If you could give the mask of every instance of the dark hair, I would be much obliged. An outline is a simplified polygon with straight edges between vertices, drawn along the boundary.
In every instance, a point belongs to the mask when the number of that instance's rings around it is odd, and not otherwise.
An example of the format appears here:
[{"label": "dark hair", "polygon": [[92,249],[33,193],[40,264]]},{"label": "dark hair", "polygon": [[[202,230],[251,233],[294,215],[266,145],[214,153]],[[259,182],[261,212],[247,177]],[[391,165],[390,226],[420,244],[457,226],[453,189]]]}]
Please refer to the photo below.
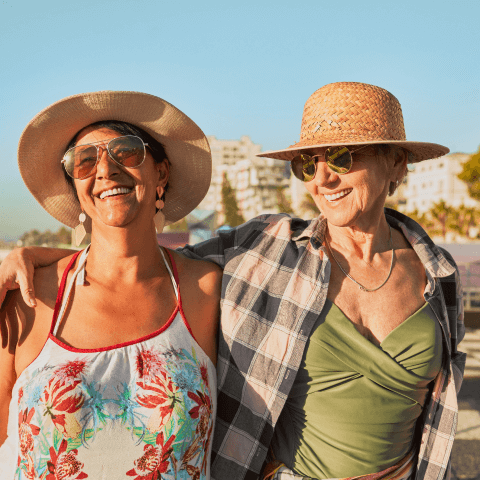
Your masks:
[{"label": "dark hair", "polygon": [[[135,135],[142,139],[144,143],[148,144],[147,147],[151,154],[155,163],[159,164],[165,161],[169,164],[168,158],[166,154],[164,146],[147,132],[140,128],[127,122],[112,120],[105,120],[90,124],[86,128],[92,127],[101,128],[106,128],[114,131],[122,135]],[[67,151],[75,146],[79,135],[84,129],[82,129],[75,135],[69,143],[65,151]],[[73,178],[71,178],[63,168],[64,175],[69,184],[71,185],[75,193],[75,196],[77,196]],[[168,181],[164,189],[164,193],[161,200],[165,200],[165,194],[168,189]]]}]

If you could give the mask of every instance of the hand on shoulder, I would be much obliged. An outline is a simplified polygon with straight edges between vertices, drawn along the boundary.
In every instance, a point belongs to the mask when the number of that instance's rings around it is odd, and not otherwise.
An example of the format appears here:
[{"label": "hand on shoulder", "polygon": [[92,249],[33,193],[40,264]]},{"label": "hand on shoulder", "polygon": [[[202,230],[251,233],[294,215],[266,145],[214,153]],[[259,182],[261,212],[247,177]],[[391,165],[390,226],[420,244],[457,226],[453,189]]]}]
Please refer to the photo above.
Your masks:
[{"label": "hand on shoulder", "polygon": [[32,307],[36,307],[35,292],[33,284],[34,270],[37,267],[50,265],[60,259],[73,253],[71,250],[37,247],[15,248],[4,260],[0,266],[0,306],[6,295],[7,291],[19,289],[26,305]]},{"label": "hand on shoulder", "polygon": [[72,256],[70,256],[48,266],[39,268],[35,270],[32,286],[36,293],[38,300],[36,309],[30,308],[20,290],[16,290],[9,292],[0,311],[0,326],[3,356],[4,361],[7,354],[15,358],[15,371],[19,374],[39,353],[49,333],[59,286],[62,275]]}]

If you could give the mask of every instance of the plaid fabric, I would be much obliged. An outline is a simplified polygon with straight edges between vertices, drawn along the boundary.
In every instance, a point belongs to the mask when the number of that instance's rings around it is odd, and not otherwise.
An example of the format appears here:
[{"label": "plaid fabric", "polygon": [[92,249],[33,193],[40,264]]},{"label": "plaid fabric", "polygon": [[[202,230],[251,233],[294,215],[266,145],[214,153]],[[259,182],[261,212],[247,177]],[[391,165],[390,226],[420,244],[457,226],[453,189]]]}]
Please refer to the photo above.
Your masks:
[{"label": "plaid fabric", "polygon": [[[218,480],[257,479],[264,463],[275,425],[293,384],[309,334],[325,302],[331,268],[323,243],[327,219],[321,216],[310,222],[280,214],[260,216],[220,236],[194,246],[187,246],[181,251],[186,255],[213,261],[223,268],[221,328],[217,364],[218,388],[218,405],[212,457],[212,478]],[[436,380],[432,395],[424,409],[422,439],[418,459],[416,480],[434,480],[448,478],[450,453],[456,429],[458,412],[457,395],[461,385],[466,355],[457,351],[457,345],[464,335],[462,290],[458,270],[451,256],[436,246],[417,223],[397,211],[385,209],[387,221],[394,227],[402,231],[425,266],[428,282],[425,297],[433,309],[442,327],[445,342],[443,368]]]}]

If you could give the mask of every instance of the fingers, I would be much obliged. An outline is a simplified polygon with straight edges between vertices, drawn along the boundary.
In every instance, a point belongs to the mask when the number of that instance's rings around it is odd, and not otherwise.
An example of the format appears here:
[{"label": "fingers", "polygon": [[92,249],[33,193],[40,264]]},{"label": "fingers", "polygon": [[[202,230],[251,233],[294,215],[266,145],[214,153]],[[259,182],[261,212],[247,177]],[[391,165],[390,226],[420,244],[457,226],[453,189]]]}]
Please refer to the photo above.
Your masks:
[{"label": "fingers", "polygon": [[33,284],[34,267],[33,262],[28,256],[24,249],[15,249],[5,258],[0,267],[0,302],[4,301],[7,291],[16,289],[20,287],[22,296],[27,306],[36,307],[35,294]]},{"label": "fingers", "polygon": [[1,284],[3,285],[0,285],[0,307],[1,307],[5,298],[7,291],[6,285],[5,284]]},{"label": "fingers", "polygon": [[32,265],[29,269],[27,264],[26,275],[23,271],[18,273],[17,276],[16,282],[19,286],[24,302],[29,306],[36,307],[37,303],[36,302],[34,289],[33,282],[33,278],[34,270]]}]

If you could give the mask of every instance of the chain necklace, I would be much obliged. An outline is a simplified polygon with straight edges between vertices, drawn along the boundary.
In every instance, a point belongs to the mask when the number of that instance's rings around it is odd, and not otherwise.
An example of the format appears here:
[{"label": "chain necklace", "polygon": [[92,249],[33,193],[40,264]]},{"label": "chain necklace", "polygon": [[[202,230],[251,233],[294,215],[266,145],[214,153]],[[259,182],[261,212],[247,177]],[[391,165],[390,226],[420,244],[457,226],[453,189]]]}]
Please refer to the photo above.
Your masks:
[{"label": "chain necklace", "polygon": [[325,240],[328,247],[331,253],[333,258],[338,266],[345,276],[358,285],[360,290],[367,292],[373,292],[381,288],[389,279],[391,275],[393,269],[394,257],[394,248],[392,238],[392,230],[389,224],[390,234],[390,238],[389,243],[392,250],[391,266],[387,277],[382,284],[375,288],[369,289],[362,285],[358,282],[344,270],[336,258],[333,251],[328,242],[327,236],[325,236]]}]

